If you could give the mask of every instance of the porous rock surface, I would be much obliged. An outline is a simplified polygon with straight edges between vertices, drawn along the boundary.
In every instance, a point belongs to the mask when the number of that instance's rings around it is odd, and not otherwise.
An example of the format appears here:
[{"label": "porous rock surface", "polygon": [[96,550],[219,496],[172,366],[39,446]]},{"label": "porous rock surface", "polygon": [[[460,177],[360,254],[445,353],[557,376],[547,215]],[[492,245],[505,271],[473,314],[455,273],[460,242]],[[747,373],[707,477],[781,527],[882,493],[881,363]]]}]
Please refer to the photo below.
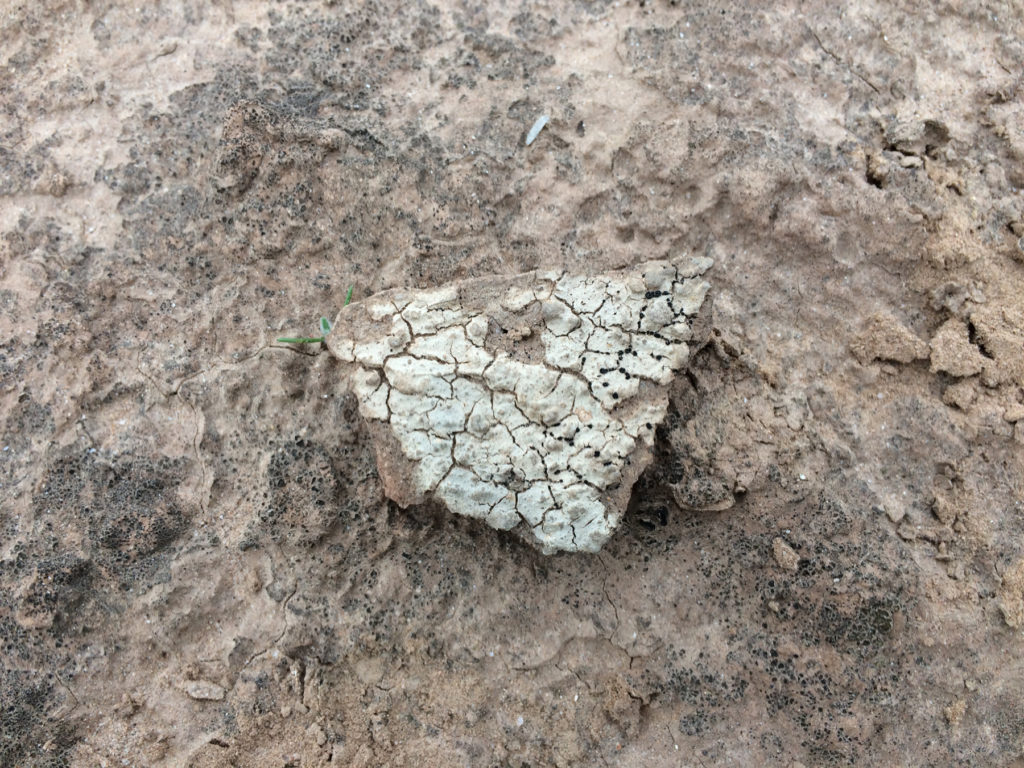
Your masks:
[{"label": "porous rock surface", "polygon": [[480,519],[498,530],[516,529],[547,553],[558,551],[598,551],[618,525],[637,476],[650,462],[655,427],[664,419],[668,403],[666,386],[689,359],[691,344],[703,342],[693,325],[705,304],[710,284],[703,278],[713,261],[700,257],[646,263],[634,270],[582,278],[555,271],[469,281],[426,291],[392,290],[342,310],[326,343],[335,357],[355,365],[349,381],[359,400],[359,411],[375,428],[378,462],[387,494],[405,507],[433,495],[454,513]]}]

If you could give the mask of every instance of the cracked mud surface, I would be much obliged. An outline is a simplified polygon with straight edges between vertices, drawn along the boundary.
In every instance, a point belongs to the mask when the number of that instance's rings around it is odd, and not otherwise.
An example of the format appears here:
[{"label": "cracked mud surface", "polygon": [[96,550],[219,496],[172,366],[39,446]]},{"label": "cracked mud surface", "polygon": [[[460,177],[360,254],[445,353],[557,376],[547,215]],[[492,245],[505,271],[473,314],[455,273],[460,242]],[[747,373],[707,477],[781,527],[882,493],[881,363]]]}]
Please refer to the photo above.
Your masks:
[{"label": "cracked mud surface", "polygon": [[[473,280],[419,293],[395,290],[342,310],[326,343],[333,355],[357,367],[349,381],[364,419],[384,424],[397,443],[379,435],[375,445],[382,482],[388,497],[407,507],[433,496],[454,513],[481,520],[497,530],[516,530],[525,538],[534,540],[545,554],[561,551],[597,552],[618,525],[636,479],[650,462],[655,432],[668,410],[667,385],[690,358],[690,343],[702,344],[693,331],[695,317],[704,309],[709,283],[702,277],[713,264],[707,257],[644,263],[632,272],[592,276],[529,273],[502,279]],[[529,350],[530,342],[539,337],[541,349]]]},{"label": "cracked mud surface", "polygon": [[[451,3],[172,3],[11,4],[0,18],[0,433],[0,764],[33,766],[610,765],[1021,765],[1024,758],[1024,251],[1021,9],[1012,4],[783,4],[752,12],[746,4],[586,3],[502,8]],[[599,553],[541,554],[518,538],[425,501],[403,509],[388,500],[373,429],[339,381],[350,366],[318,348],[274,344],[337,312],[351,284],[356,299],[532,273],[612,274],[685,254],[713,259],[709,340],[665,386],[667,409],[622,519]],[[537,335],[494,345],[524,365],[545,351]],[[551,118],[527,148],[524,138],[541,114]]]}]

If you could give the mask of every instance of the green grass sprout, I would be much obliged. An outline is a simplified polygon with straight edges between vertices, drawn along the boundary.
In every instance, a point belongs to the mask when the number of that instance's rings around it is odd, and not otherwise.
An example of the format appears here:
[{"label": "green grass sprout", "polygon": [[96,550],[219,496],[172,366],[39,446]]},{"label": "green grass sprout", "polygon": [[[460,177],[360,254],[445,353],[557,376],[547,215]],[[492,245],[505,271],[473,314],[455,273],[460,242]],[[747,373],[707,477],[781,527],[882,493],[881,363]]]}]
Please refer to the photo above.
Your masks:
[{"label": "green grass sprout", "polygon": [[[322,335],[318,337],[280,337],[275,340],[279,343],[296,344],[301,344],[324,343],[327,334],[331,332],[331,324],[327,317],[321,317],[319,321],[319,325]],[[345,298],[344,306],[348,306],[351,301],[354,286],[350,285]]]}]

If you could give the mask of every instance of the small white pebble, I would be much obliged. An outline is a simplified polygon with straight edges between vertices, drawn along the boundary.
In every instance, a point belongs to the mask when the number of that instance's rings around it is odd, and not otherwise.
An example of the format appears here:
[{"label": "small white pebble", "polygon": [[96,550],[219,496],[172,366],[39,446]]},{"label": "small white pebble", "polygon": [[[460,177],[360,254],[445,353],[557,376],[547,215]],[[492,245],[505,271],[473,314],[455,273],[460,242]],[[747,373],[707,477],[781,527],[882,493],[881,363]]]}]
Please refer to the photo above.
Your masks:
[{"label": "small white pebble", "polygon": [[549,121],[549,116],[545,114],[540,116],[535,122],[528,133],[525,140],[525,145],[530,146],[537,137],[542,129],[546,126]]}]

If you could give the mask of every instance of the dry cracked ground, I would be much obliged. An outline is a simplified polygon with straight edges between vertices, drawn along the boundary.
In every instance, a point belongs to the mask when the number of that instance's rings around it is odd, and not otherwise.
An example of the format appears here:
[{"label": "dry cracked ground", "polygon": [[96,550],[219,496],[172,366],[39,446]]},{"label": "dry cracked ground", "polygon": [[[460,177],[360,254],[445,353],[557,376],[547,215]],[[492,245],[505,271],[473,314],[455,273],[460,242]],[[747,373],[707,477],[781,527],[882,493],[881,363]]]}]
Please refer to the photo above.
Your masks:
[{"label": "dry cracked ground", "polygon": [[[593,2],[482,4],[461,2],[4,2],[0,25],[0,758],[2,766],[396,766],[1024,765],[1024,11],[1014,2],[797,3]],[[276,336],[310,333],[345,297],[547,269],[586,275],[688,253],[714,258],[712,338],[671,387],[669,412],[622,524],[600,553],[544,556],[516,538],[423,504],[403,510],[386,499],[355,399],[340,388],[341,365],[317,345],[278,345]],[[544,113],[551,121],[528,147],[527,130]]]}]

